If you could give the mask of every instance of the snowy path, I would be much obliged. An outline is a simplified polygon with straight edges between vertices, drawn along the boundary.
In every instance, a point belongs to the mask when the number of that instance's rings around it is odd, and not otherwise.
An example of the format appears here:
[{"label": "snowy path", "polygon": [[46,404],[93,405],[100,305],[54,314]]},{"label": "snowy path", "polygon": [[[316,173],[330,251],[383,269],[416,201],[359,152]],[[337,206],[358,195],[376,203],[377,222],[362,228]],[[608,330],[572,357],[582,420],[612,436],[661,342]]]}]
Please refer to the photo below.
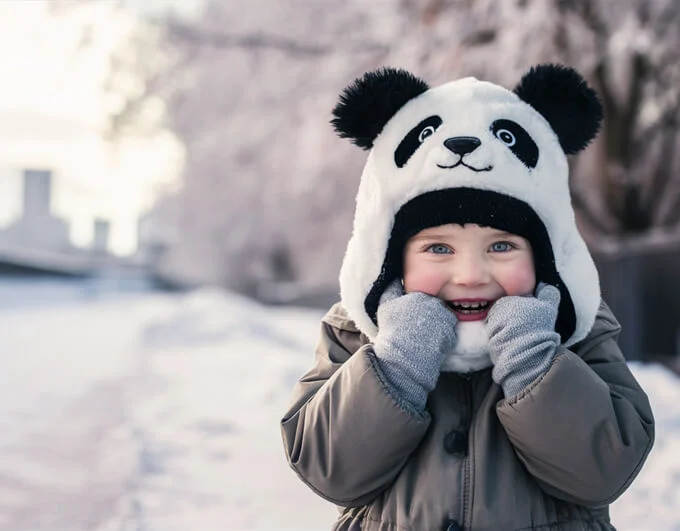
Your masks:
[{"label": "snowy path", "polygon": [[[278,425],[293,383],[311,364],[321,311],[268,309],[231,295],[208,291],[185,296],[142,295],[93,299],[66,290],[30,292],[44,299],[13,308],[10,300],[26,300],[26,290],[0,285],[0,531],[243,531],[271,529],[309,531],[329,529],[336,509],[313,495],[285,464]],[[658,421],[656,446],[645,468],[630,490],[613,507],[613,517],[619,531],[680,531],[680,386],[677,378],[659,367],[632,366],[650,394]]]},{"label": "snowy path", "polygon": [[[3,300],[0,306],[0,491],[0,531],[92,529],[110,517],[126,488],[125,483],[136,460],[136,450],[130,442],[126,394],[131,376],[138,371],[140,321],[160,303],[149,296],[103,302],[84,298],[82,292],[69,286],[51,293],[49,304],[44,300],[26,303],[30,297],[45,296],[44,290],[55,286],[41,286],[42,292],[31,289],[19,293],[2,284],[0,291]],[[12,300],[16,300],[19,310],[12,310]]]},{"label": "snowy path", "polygon": [[[227,529],[232,530],[278,529],[296,531],[327,529],[337,513],[333,507],[319,501],[292,473],[285,462],[278,425],[293,384],[304,370],[313,348],[321,314],[314,311],[265,309],[248,301],[215,293],[204,293],[188,297],[182,304],[148,326],[144,334],[145,362],[139,375],[133,428],[140,444],[140,464],[134,483],[119,514],[106,529],[158,531]],[[291,331],[293,323],[309,338],[301,342]]]}]

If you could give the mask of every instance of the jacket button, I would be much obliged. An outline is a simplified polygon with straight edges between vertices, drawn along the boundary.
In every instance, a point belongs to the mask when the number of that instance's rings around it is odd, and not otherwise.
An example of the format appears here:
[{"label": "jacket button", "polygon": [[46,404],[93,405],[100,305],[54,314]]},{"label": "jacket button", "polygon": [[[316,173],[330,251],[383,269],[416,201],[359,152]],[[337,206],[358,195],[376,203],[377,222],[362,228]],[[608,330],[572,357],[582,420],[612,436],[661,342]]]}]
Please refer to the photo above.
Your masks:
[{"label": "jacket button", "polygon": [[451,431],[444,437],[444,448],[447,453],[453,455],[465,455],[467,451],[467,446],[468,440],[466,434],[460,431]]},{"label": "jacket button", "polygon": [[455,521],[450,521],[447,527],[446,526],[446,531],[462,531],[462,529],[459,524]]}]

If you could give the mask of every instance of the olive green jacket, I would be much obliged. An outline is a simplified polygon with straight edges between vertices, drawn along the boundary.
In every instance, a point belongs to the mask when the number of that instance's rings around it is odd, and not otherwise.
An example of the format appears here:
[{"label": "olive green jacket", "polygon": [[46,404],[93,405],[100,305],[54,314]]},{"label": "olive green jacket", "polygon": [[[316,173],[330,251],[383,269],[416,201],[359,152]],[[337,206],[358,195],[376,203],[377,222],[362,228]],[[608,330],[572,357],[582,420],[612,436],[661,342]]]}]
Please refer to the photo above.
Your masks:
[{"label": "olive green jacket", "polygon": [[648,398],[631,373],[616,342],[621,327],[603,302],[589,336],[569,349],[561,346],[549,371],[518,395],[505,399],[501,388],[492,381],[489,369],[466,376],[443,372],[421,416],[402,406],[392,394],[370,344],[337,303],[324,318],[314,367],[296,383],[291,404],[281,423],[284,446],[291,467],[312,490],[341,508],[334,530],[369,531],[439,531],[463,529],[467,531],[556,530],[611,530],[608,505],[626,490],[640,470],[654,442],[654,421]]}]

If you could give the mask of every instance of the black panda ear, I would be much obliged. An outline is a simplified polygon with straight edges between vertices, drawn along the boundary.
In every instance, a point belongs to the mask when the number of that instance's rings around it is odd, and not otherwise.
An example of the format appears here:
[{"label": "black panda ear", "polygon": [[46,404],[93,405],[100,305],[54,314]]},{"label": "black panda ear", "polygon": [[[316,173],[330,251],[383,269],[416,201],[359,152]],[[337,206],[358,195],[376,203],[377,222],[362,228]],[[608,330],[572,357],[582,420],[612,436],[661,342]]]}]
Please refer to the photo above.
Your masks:
[{"label": "black panda ear", "polygon": [[549,123],[557,135],[562,148],[566,154],[574,154],[584,149],[597,134],[603,118],[603,108],[596,93],[576,71],[569,67],[553,64],[533,66],[521,79],[514,89],[515,93],[539,112]]},{"label": "black panda ear", "polygon": [[374,141],[385,125],[405,103],[428,90],[429,86],[423,81],[405,70],[386,67],[374,71],[368,72],[356,80],[344,90],[340,96],[339,101],[333,110],[334,118],[330,121],[339,137],[350,139],[353,143],[366,150],[371,149]]}]

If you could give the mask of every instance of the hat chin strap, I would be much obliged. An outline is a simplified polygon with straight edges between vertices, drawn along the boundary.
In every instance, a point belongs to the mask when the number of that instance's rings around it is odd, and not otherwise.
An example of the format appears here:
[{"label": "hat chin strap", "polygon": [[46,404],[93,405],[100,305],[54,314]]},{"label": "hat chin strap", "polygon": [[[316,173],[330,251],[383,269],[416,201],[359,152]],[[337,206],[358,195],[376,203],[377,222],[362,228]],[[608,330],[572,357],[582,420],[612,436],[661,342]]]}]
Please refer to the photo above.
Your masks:
[{"label": "hat chin strap", "polygon": [[455,327],[457,339],[455,346],[445,355],[441,366],[441,372],[468,373],[478,371],[489,367],[493,364],[490,359],[488,346],[489,340],[486,330],[486,326],[485,321],[471,321],[466,322],[458,322]]}]

